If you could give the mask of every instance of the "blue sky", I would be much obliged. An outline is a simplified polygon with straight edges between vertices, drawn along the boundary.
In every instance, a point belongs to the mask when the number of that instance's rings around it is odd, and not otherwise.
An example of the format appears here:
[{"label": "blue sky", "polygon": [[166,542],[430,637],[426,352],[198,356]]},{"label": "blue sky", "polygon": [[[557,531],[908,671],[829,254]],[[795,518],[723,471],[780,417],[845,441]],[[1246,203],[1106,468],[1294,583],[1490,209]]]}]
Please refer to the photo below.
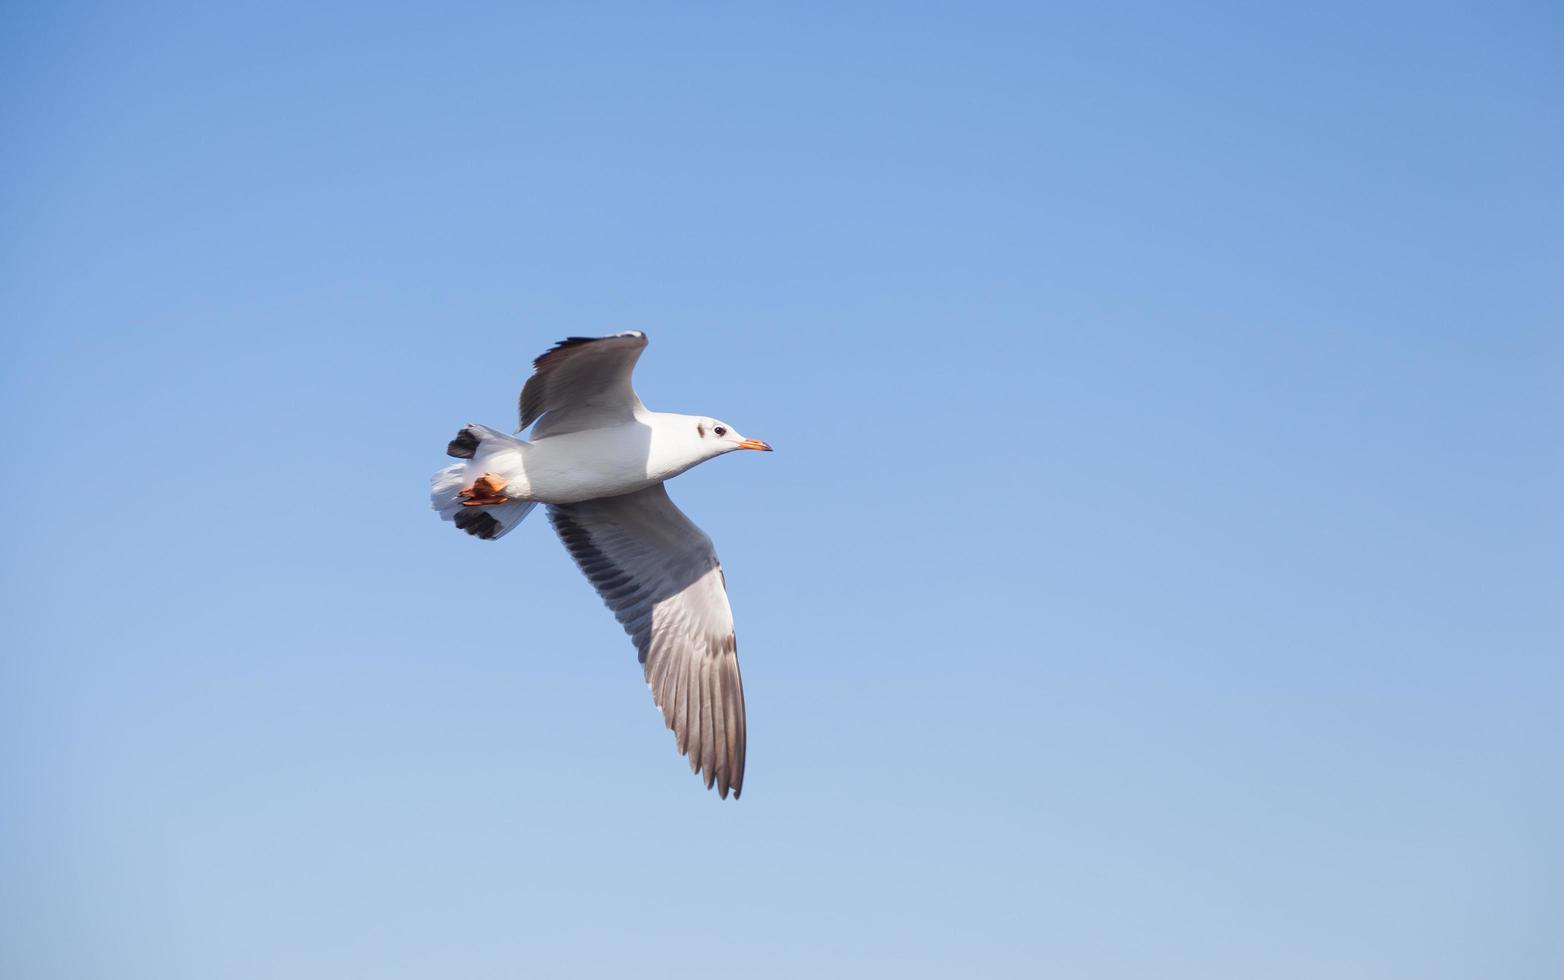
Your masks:
[{"label": "blue sky", "polygon": [[[0,42],[0,485],[7,487],[0,583],[0,974],[24,978],[1053,976],[1094,978],[1557,977],[1564,815],[1564,542],[1563,17],[1547,4],[370,5],[8,5]],[[563,335],[647,331],[637,389],[652,407],[720,416],[780,451],[723,458],[677,479],[672,496],[718,542],[738,621],[751,729],[744,799],[722,803],[691,778],[650,702],[628,643],[539,516],[494,546],[459,536],[427,510],[426,482],[460,423],[507,423],[530,359]]]}]

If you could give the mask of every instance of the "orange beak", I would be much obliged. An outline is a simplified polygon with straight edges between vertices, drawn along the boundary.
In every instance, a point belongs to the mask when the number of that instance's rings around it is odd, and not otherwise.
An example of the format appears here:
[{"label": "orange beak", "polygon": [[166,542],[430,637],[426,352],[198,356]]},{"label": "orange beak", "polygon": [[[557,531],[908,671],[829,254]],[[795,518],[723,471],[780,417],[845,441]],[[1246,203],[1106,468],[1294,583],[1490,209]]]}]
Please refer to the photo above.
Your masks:
[{"label": "orange beak", "polygon": [[772,447],[764,441],[753,439],[745,439],[738,443],[738,448],[745,449],[763,451],[772,451]]}]

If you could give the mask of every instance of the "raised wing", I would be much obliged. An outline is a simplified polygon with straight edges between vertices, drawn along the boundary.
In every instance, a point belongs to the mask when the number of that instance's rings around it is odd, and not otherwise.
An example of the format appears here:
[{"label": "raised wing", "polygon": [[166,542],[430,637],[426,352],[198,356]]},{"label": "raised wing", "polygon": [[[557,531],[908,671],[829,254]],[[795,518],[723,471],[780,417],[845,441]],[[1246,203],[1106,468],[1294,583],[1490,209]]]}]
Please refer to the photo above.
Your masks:
[{"label": "raised wing", "polygon": [[648,340],[643,332],[632,331],[601,338],[572,337],[560,342],[534,361],[534,372],[525,385],[519,400],[520,423],[518,431],[537,422],[532,438],[628,423],[642,406],[631,385],[632,371]]},{"label": "raised wing", "polygon": [[722,798],[741,793],[745,761],[745,712],[732,616],[721,568],[709,538],[672,503],[661,483],[631,494],[548,508],[550,519],[567,549],[633,640],[654,698],[682,753],[688,755],[692,771],[702,774],[708,789],[715,785]]}]

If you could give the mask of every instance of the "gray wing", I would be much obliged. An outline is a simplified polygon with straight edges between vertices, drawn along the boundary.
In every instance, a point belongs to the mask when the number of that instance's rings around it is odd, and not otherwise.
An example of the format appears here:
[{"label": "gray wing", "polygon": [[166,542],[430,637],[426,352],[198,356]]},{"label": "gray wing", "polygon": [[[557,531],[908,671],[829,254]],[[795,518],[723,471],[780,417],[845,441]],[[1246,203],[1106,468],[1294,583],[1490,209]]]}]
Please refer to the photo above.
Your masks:
[{"label": "gray wing", "polygon": [[648,338],[639,330],[598,338],[570,337],[534,360],[534,371],[524,387],[519,400],[519,431],[536,422],[533,438],[631,422],[636,412],[643,408],[632,387],[631,374]]},{"label": "gray wing", "polygon": [[709,538],[671,502],[662,484],[635,493],[548,508],[550,519],[566,548],[633,640],[654,698],[682,753],[688,755],[692,771],[703,775],[707,789],[715,785],[722,798],[741,793],[745,761],[745,712],[732,615],[721,567]]}]

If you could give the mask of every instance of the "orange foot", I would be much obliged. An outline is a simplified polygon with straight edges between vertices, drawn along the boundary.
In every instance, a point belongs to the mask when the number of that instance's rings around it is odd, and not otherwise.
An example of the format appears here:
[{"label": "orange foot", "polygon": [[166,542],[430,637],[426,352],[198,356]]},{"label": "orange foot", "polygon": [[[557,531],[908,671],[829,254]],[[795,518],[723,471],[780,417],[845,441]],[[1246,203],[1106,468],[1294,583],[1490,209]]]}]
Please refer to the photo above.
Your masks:
[{"label": "orange foot", "polygon": [[463,507],[473,507],[505,504],[511,502],[502,492],[508,481],[490,474],[486,474],[476,480],[472,486],[459,492],[459,497],[464,498]]}]

